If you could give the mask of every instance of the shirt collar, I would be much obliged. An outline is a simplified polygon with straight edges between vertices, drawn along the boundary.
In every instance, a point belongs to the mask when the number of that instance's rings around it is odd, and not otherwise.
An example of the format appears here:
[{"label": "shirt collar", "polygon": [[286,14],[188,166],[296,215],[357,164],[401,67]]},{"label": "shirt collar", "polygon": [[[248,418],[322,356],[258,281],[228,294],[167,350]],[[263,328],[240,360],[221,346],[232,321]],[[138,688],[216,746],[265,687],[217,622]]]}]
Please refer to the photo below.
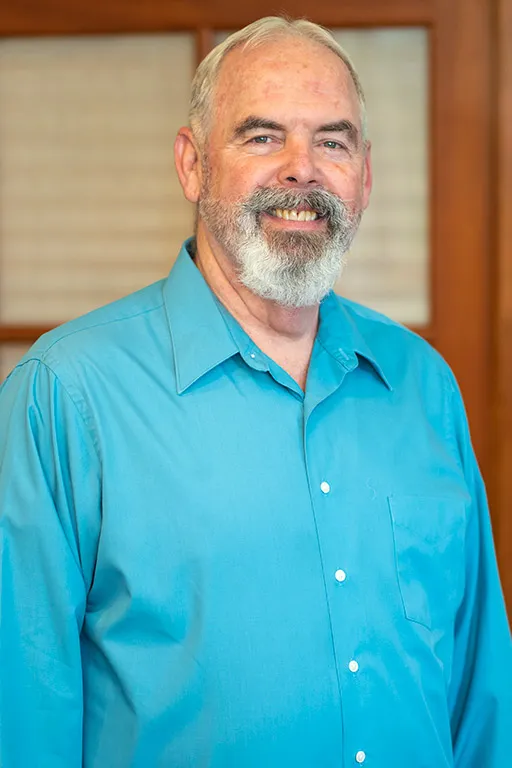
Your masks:
[{"label": "shirt collar", "polygon": [[343,300],[331,290],[320,304],[319,325],[317,340],[331,356],[338,360],[347,371],[353,370],[359,363],[359,358],[365,359],[390,391],[392,388],[379,362],[350,314],[344,305]]},{"label": "shirt collar", "polygon": [[215,297],[189,254],[193,239],[189,238],[183,245],[176,261],[164,285],[164,302],[170,328],[171,340],[174,354],[177,390],[180,395],[203,375],[238,352],[238,348],[233,339],[219,310]]},{"label": "shirt collar", "polygon": [[[190,253],[194,241],[191,237],[183,245],[176,261],[164,285],[164,301],[170,328],[171,339],[174,353],[177,389],[180,395],[203,375],[238,352],[251,367],[261,370],[269,369],[264,357],[242,329],[237,333],[238,324],[232,317],[233,323],[224,318],[227,311],[219,303],[194,263]],[[359,357],[366,359],[386,386],[391,387],[380,365],[341,300],[331,291],[320,304],[320,319],[317,342],[349,372],[359,364]]]}]

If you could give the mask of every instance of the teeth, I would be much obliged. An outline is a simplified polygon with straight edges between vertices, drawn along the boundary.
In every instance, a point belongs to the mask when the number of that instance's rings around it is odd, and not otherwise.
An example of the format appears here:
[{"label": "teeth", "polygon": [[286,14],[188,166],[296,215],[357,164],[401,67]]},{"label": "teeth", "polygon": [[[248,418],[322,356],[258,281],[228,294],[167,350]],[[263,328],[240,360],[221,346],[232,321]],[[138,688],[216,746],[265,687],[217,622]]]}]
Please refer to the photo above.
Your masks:
[{"label": "teeth", "polygon": [[303,210],[303,211],[298,212],[298,220],[301,221],[311,221],[316,219],[318,214],[314,211],[307,210]]},{"label": "teeth", "polygon": [[275,209],[273,214],[277,217],[287,220],[298,221],[313,221],[317,219],[318,215],[315,211],[309,210],[302,210],[302,211],[283,209]]}]

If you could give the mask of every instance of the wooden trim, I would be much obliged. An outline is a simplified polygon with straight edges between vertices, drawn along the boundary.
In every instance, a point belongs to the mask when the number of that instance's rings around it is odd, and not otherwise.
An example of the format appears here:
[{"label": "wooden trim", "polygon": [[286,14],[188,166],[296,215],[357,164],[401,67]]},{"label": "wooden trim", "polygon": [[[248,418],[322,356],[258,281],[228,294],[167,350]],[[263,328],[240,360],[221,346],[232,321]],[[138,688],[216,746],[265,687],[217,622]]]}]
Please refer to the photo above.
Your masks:
[{"label": "wooden trim", "polygon": [[495,522],[495,534],[503,586],[510,612],[512,609],[512,292],[512,133],[510,128],[512,121],[512,0],[497,0],[496,35],[498,41],[497,114],[497,149],[494,168],[497,179],[497,211],[496,244],[497,264],[495,285],[496,305],[495,323],[496,383],[496,404],[494,424],[496,469],[494,499],[499,513]]},{"label": "wooden trim", "polygon": [[[10,325],[4,324],[0,326],[0,344],[16,344],[25,342],[30,343],[35,341],[43,334],[51,330],[53,326],[25,325]],[[434,343],[436,335],[433,326],[426,327],[411,327],[411,330],[424,338],[431,343]]]},{"label": "wooden trim", "polygon": [[212,28],[198,28],[196,32],[196,64],[199,65],[200,63],[213,48],[215,44],[215,33]]},{"label": "wooden trim", "polygon": [[[437,199],[435,187],[436,181],[436,156],[434,139],[437,127],[435,116],[436,93],[435,91],[436,83],[435,28],[429,29],[427,41],[427,78],[426,108],[427,120],[427,181],[428,185],[427,204],[428,208],[427,231],[427,259],[428,269],[427,282],[429,315],[430,325],[435,327],[438,321],[437,314],[437,301],[436,290],[438,278],[438,268],[439,258],[436,249],[436,234],[438,225],[437,208]],[[427,340],[435,347],[434,341],[429,338]]]},{"label": "wooden trim", "polygon": [[427,341],[432,345],[435,346],[437,337],[437,333],[435,328],[432,324],[427,326],[408,326],[410,329],[412,331],[423,338]]},{"label": "wooden trim", "polygon": [[474,446],[486,480],[490,464],[490,381],[491,377],[490,290],[490,148],[491,144],[490,43],[490,15],[489,0],[438,0],[438,22],[432,32],[433,119],[432,150],[432,187],[435,194],[432,251],[435,306],[434,321],[439,331],[436,346],[448,361],[459,381],[469,415]]},{"label": "wooden trim", "polygon": [[3,5],[0,17],[0,36],[63,35],[134,33],[189,30],[197,28],[236,29],[263,16],[286,12],[293,17],[307,17],[326,26],[413,26],[430,24],[434,19],[436,0],[394,0],[390,3],[379,0],[344,0],[340,2],[321,0],[313,5],[307,0],[290,0],[276,4],[275,0],[247,0],[243,3],[236,3],[231,0],[194,0],[148,0],[144,2],[129,0],[110,0],[102,4],[88,0],[11,0]]},{"label": "wooden trim", "polygon": [[21,325],[17,326],[3,324],[5,325],[0,325],[0,344],[8,344],[29,343],[34,342],[37,338],[51,329],[49,326],[40,326],[36,325],[32,326],[25,326]]}]

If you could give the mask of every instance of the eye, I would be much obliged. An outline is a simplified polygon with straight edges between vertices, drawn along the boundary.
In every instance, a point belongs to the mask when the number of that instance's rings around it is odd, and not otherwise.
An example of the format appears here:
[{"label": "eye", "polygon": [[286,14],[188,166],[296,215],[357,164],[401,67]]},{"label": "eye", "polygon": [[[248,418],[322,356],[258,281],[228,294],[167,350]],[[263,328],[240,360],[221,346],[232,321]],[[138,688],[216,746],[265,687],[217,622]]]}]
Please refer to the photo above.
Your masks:
[{"label": "eye", "polygon": [[269,143],[272,140],[270,136],[262,135],[261,136],[257,136],[253,137],[249,140],[250,143],[261,144],[261,145]]},{"label": "eye", "polygon": [[333,140],[327,140],[323,142],[323,144],[326,148],[334,150],[339,150],[346,149],[345,145],[337,141]]}]

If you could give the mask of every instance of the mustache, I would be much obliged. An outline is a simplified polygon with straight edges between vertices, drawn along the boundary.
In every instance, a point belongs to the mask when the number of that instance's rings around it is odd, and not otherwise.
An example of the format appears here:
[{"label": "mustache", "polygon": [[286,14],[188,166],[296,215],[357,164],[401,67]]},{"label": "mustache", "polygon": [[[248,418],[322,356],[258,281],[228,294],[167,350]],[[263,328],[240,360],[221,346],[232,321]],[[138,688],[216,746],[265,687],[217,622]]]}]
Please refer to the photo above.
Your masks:
[{"label": "mustache", "polygon": [[254,214],[269,213],[276,209],[294,209],[304,207],[313,210],[321,217],[328,219],[333,225],[346,223],[348,219],[352,219],[352,214],[343,200],[333,193],[321,188],[310,190],[291,190],[274,187],[260,187],[245,200],[242,205],[245,212]]}]

